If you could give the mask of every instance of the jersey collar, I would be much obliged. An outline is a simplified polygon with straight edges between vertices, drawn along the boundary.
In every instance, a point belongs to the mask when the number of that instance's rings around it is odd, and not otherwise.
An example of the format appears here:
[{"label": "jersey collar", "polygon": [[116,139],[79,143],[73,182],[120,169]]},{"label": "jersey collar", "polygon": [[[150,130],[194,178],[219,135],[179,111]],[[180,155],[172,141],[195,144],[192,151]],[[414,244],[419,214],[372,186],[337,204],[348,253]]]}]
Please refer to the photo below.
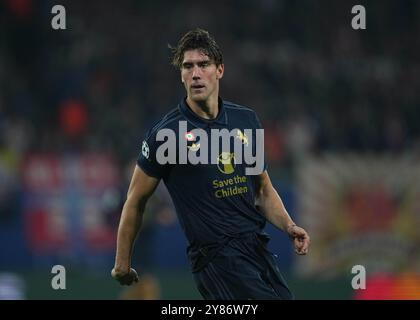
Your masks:
[{"label": "jersey collar", "polygon": [[186,117],[186,119],[190,122],[196,126],[204,129],[210,126],[215,125],[220,125],[227,126],[228,120],[227,114],[225,109],[223,100],[220,97],[218,98],[219,112],[215,119],[205,119],[199,116],[191,110],[191,108],[187,105],[186,101],[186,97],[182,99],[179,105],[180,112]]}]

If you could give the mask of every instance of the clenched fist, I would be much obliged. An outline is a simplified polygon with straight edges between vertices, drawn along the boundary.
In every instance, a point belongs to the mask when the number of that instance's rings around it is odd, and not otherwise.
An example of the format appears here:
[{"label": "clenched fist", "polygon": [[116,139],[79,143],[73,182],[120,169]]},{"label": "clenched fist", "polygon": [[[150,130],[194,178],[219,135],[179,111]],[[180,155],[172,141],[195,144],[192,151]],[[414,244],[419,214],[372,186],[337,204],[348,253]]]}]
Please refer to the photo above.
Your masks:
[{"label": "clenched fist", "polygon": [[139,278],[137,273],[135,269],[132,268],[127,272],[115,269],[114,267],[111,272],[111,276],[115,279],[122,285],[130,285],[134,282],[138,282]]}]

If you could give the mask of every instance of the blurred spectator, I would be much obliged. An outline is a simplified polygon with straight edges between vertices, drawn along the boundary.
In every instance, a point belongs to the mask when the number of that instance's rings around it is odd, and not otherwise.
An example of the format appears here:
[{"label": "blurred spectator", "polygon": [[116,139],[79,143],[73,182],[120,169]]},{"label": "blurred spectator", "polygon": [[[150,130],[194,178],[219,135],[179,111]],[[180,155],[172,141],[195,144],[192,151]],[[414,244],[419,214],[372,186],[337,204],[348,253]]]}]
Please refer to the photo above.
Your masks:
[{"label": "blurred spectator", "polygon": [[71,100],[63,103],[60,107],[60,125],[62,130],[65,135],[71,138],[83,138],[82,135],[86,131],[88,124],[88,119],[86,107],[82,102],[75,100]]}]

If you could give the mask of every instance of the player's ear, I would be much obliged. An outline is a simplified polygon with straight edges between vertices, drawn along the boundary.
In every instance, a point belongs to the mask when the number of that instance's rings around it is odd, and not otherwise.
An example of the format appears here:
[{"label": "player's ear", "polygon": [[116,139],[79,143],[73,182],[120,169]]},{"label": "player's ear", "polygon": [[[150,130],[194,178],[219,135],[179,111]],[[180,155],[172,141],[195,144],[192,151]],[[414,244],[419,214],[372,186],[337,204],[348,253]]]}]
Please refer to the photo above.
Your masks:
[{"label": "player's ear", "polygon": [[224,73],[224,64],[221,64],[217,66],[216,75],[216,79],[218,80],[222,78]]}]

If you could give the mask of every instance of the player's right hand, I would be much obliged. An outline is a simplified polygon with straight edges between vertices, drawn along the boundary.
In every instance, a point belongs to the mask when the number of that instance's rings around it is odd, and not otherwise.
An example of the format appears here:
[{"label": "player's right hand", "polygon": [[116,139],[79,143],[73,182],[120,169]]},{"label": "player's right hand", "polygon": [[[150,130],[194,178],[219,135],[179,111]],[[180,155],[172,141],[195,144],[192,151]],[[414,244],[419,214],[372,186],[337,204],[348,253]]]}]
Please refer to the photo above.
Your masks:
[{"label": "player's right hand", "polygon": [[132,282],[138,282],[139,278],[137,273],[135,269],[131,268],[130,268],[129,272],[124,272],[117,270],[114,267],[111,272],[111,276],[115,279],[122,285],[130,285],[134,283]]}]

